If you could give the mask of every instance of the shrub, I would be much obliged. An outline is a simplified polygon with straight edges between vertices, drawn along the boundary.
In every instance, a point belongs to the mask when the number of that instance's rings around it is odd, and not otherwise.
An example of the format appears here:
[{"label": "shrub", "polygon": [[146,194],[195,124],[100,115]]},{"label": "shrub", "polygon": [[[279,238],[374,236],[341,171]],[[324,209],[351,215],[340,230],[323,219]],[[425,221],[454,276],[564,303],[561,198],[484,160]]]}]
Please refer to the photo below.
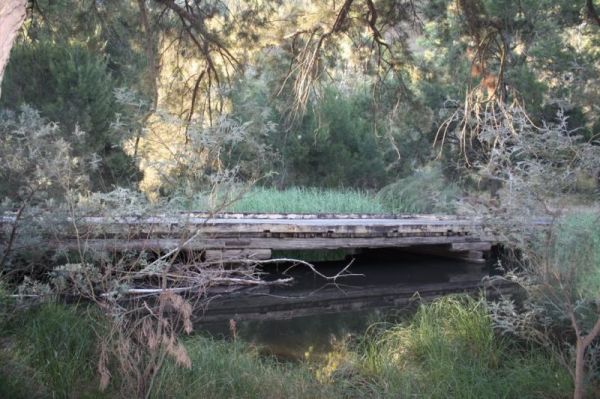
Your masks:
[{"label": "shrub", "polygon": [[409,176],[382,188],[377,195],[378,199],[387,210],[396,213],[440,213],[447,212],[449,213],[454,211],[454,203],[458,198],[460,194],[459,187],[454,183],[447,182],[444,177],[440,167],[437,165],[429,165]]},{"label": "shrub", "polygon": [[[44,42],[34,45],[23,45],[13,48],[3,81],[2,100],[0,104],[4,107],[14,109],[26,104],[38,109],[41,115],[49,120],[59,124],[62,138],[72,146],[73,153],[77,156],[88,158],[95,154],[101,159],[100,167],[93,175],[94,188],[105,190],[115,184],[125,184],[136,178],[133,162],[123,151],[119,144],[129,137],[117,136],[110,126],[117,113],[122,112],[114,97],[115,82],[108,69],[106,60],[79,45],[62,45]],[[79,140],[72,133],[76,131],[82,131],[86,133],[84,140]]]}]

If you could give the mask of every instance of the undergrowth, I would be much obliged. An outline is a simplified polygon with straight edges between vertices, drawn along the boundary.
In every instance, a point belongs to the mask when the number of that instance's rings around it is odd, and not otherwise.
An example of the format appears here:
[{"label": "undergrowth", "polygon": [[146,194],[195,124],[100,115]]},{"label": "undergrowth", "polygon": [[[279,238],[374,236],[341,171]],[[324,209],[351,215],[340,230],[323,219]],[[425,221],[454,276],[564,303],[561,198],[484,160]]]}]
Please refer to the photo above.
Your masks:
[{"label": "undergrowth", "polygon": [[515,347],[494,333],[485,302],[465,297],[450,296],[436,301],[429,305],[421,306],[410,323],[387,328],[382,331],[371,331],[363,341],[361,364],[365,373],[387,388],[388,394],[434,398],[482,398],[491,397],[516,398],[569,397],[572,387],[569,374],[560,365],[557,359],[539,347]]},{"label": "undergrowth", "polygon": [[[152,397],[203,398],[282,398],[381,397],[472,398],[493,397],[516,398],[568,397],[572,387],[568,374],[551,354],[538,347],[514,345],[496,335],[484,301],[463,297],[448,297],[420,307],[415,316],[405,323],[392,325],[374,325],[363,337],[351,342],[342,342],[320,360],[290,363],[259,355],[259,349],[241,341],[230,342],[213,339],[199,334],[183,339],[192,362],[192,369],[179,368],[171,359],[167,360],[153,384]],[[99,392],[94,368],[97,363],[97,334],[102,334],[102,328],[93,312],[79,306],[47,304],[2,324],[2,343],[0,375],[0,397],[118,397],[118,388],[114,382],[105,393]],[[118,369],[110,372],[118,379]]]},{"label": "undergrowth", "polygon": [[97,338],[103,327],[97,311],[75,305],[65,305],[49,303],[32,309],[22,310],[12,317],[1,320],[0,331],[2,338],[0,377],[0,397],[14,398],[49,397],[69,398],[76,397],[110,397],[101,394],[98,390],[98,382],[96,374],[97,352]]},{"label": "undergrowth", "polygon": [[385,213],[386,209],[372,195],[367,192],[352,189],[342,190],[297,187],[281,190],[256,186],[247,192],[241,192],[234,191],[211,196],[206,194],[197,194],[192,201],[184,206],[197,210],[211,209],[214,203],[232,202],[225,210],[233,212],[301,213]]},{"label": "undergrowth", "polygon": [[460,190],[457,184],[447,182],[440,167],[433,165],[417,171],[411,175],[386,186],[381,189],[377,195],[377,200],[385,207],[388,212],[397,213],[451,213],[455,210],[454,204],[460,196]]}]

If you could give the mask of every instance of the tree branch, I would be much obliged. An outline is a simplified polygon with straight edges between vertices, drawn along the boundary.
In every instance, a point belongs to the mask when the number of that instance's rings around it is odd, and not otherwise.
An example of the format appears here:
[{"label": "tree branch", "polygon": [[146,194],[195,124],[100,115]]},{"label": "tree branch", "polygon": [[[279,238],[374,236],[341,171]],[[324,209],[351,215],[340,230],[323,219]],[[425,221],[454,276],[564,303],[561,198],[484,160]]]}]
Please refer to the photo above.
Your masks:
[{"label": "tree branch", "polygon": [[597,13],[594,6],[593,1],[594,0],[586,0],[586,6],[588,18],[589,18],[593,21],[599,26],[600,26],[600,18]]},{"label": "tree branch", "polygon": [[590,345],[596,337],[600,336],[600,314],[594,326],[590,332],[584,337],[583,338],[582,336],[584,348]]}]

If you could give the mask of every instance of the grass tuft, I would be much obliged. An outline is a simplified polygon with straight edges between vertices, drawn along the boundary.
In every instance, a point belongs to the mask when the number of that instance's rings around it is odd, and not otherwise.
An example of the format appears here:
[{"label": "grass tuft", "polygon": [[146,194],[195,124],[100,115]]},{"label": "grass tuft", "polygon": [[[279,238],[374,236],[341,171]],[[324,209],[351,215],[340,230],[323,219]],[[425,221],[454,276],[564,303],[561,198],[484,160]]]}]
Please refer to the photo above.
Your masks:
[{"label": "grass tuft", "polygon": [[0,383],[0,397],[9,393],[8,397],[98,397],[95,369],[96,359],[97,337],[96,333],[97,321],[88,311],[75,305],[71,306],[49,303],[23,312],[9,322],[2,325],[2,334],[5,345],[2,349],[1,357],[12,366],[12,370],[0,370],[0,382],[6,378],[10,380],[10,384],[3,387]]},{"label": "grass tuft", "polygon": [[486,309],[485,302],[466,297],[450,296],[421,307],[409,324],[396,326],[368,336],[362,344],[364,372],[387,386],[392,394],[436,398],[458,397],[465,398],[499,397],[512,398],[569,397],[571,390],[571,383],[569,375],[552,356],[540,348],[530,348],[525,354],[509,346],[505,341],[494,334],[491,320]]},{"label": "grass tuft", "polygon": [[189,370],[184,370],[176,366],[172,361],[168,361],[157,380],[153,394],[154,398],[172,397],[183,398],[197,398],[200,391],[203,398],[324,398],[335,397],[334,387],[320,385],[308,367],[296,364],[279,362],[272,358],[260,357],[255,349],[242,342],[226,342],[200,336],[196,336],[185,340],[184,344],[192,360],[193,367]]},{"label": "grass tuft", "polygon": [[216,195],[212,194],[197,193],[190,201],[178,198],[173,200],[173,204],[183,209],[194,210],[212,210],[218,208],[219,204],[232,202],[229,206],[221,210],[233,212],[284,213],[368,213],[376,214],[397,213],[438,213],[449,212],[453,211],[452,202],[457,196],[457,189],[453,186],[443,186],[443,181],[436,179],[422,179],[415,175],[383,188],[378,194],[352,189],[341,190],[297,187],[279,190],[273,188],[255,187],[245,193],[238,200],[239,192],[233,191]]},{"label": "grass tuft", "polygon": [[[279,190],[272,188],[254,187],[240,199],[232,203],[226,210],[234,212],[296,213],[386,213],[385,209],[373,196],[366,192],[351,189],[345,190],[338,190],[315,188],[305,188],[297,187],[284,190]],[[216,203],[229,199],[222,196],[215,199],[199,193],[195,198],[191,206],[197,209],[209,209]],[[238,193],[230,193],[229,197],[235,197]]]}]

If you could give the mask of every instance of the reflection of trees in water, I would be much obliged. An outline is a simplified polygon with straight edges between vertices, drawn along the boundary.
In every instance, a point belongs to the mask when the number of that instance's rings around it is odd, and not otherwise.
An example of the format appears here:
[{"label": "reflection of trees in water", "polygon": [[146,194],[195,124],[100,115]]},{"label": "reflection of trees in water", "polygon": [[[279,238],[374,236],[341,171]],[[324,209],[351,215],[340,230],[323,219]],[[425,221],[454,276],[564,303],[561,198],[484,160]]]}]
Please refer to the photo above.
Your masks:
[{"label": "reflection of trees in water", "polygon": [[[301,286],[277,288],[277,297],[250,295],[238,298],[230,316],[234,319],[237,314],[244,318],[244,312],[257,312],[257,305],[264,312],[262,320],[237,320],[237,337],[258,346],[259,352],[290,360],[322,355],[331,350],[335,344],[365,333],[369,327],[376,323],[402,320],[414,310],[417,301],[410,302],[407,289],[421,290],[425,287],[441,287],[445,284],[463,282],[476,284],[485,273],[481,265],[467,265],[461,262],[430,257],[403,254],[384,252],[378,258],[372,254],[357,260],[351,272],[365,274],[362,278],[353,277],[350,281],[345,281],[338,287],[326,286],[327,282],[317,278],[309,272],[299,269],[293,273]],[[322,307],[323,313],[280,320],[268,319],[271,308],[273,318],[285,303],[286,294],[295,298],[306,298],[308,305],[289,302],[291,315],[297,305],[300,313],[303,306],[314,306],[317,313]],[[232,339],[226,314],[222,320],[203,327],[212,334]],[[384,298],[393,298],[396,291],[397,298],[404,296],[407,304],[393,307]],[[347,301],[342,305],[345,310],[334,314],[328,307],[334,302],[338,303],[341,298]],[[328,262],[320,270],[325,273],[339,266],[336,262]],[[373,302],[365,302],[365,295]],[[351,311],[357,307],[364,307],[360,310]],[[273,268],[272,273],[282,272]],[[214,303],[216,309],[220,304]]]}]

